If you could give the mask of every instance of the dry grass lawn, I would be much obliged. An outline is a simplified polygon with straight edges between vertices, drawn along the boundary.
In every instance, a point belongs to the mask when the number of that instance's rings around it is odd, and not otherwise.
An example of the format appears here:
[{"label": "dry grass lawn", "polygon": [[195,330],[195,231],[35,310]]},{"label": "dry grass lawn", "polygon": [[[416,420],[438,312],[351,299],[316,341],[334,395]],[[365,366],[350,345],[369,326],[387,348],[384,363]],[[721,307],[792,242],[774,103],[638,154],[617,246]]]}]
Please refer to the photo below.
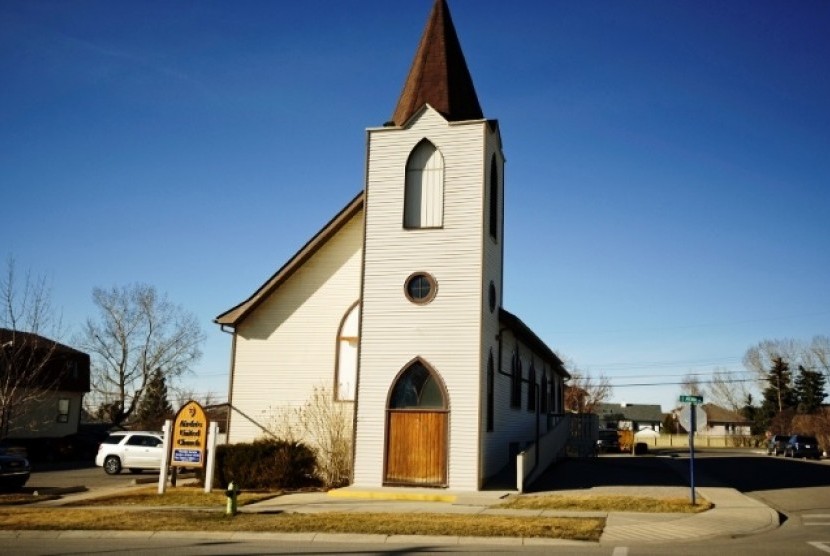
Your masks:
[{"label": "dry grass lawn", "polygon": [[[103,497],[98,497],[73,502],[72,506],[130,505],[151,506],[184,506],[225,508],[227,499],[223,490],[214,490],[210,493],[205,493],[203,487],[182,487],[168,488],[162,496],[157,493],[157,485]],[[237,499],[238,506],[240,506],[272,498],[281,494],[280,492],[241,492]]]},{"label": "dry grass lawn", "polygon": [[511,537],[537,537],[597,541],[604,527],[604,519],[592,518],[558,518],[483,516],[447,514],[396,514],[342,513],[299,514],[293,513],[271,514],[239,514],[231,518],[219,512],[146,510],[119,512],[117,517],[103,509],[14,507],[0,510],[0,529],[9,530],[29,529],[68,530],[151,530],[184,531],[202,530],[235,532],[242,531],[277,532],[331,532],[394,535],[433,535]]},{"label": "dry grass lawn", "polygon": [[544,495],[524,495],[506,502],[498,507],[513,509],[542,509],[588,511],[609,511],[663,513],[697,513],[711,509],[711,503],[698,497],[694,506],[686,498],[659,498],[613,495],[567,495],[548,494]]},{"label": "dry grass lawn", "polygon": [[[164,495],[157,494],[156,487],[145,487],[110,496],[82,500],[57,508],[44,508],[10,505],[30,495],[15,495],[15,502],[0,500],[0,516],[0,529],[123,530],[306,532],[330,532],[393,535],[430,535],[512,537],[536,537],[598,541],[606,521],[601,518],[508,516],[443,514],[331,513],[303,514],[293,513],[224,515],[226,500],[224,491],[220,490],[207,494],[197,487],[178,487],[168,489]],[[495,507],[511,509],[648,512],[700,512],[712,508],[711,502],[700,499],[694,507],[687,499],[675,498],[669,499],[616,495],[599,495],[548,494],[519,496]],[[277,496],[281,493],[242,492],[238,500],[239,506]],[[117,517],[106,506],[119,506]],[[180,507],[189,507],[199,511],[182,511]],[[137,511],[129,511],[128,506],[135,506]]]}]

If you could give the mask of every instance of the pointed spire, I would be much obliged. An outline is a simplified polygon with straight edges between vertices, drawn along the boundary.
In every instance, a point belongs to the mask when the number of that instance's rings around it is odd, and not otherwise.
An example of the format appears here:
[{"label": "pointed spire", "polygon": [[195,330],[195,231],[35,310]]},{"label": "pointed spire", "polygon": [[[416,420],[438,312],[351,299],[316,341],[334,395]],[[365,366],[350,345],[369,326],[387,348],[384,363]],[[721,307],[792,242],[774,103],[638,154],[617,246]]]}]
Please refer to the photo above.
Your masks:
[{"label": "pointed spire", "polygon": [[445,0],[436,0],[419,44],[415,57],[393,116],[393,124],[401,126],[427,102],[449,121],[482,119],[483,115],[463,53]]}]

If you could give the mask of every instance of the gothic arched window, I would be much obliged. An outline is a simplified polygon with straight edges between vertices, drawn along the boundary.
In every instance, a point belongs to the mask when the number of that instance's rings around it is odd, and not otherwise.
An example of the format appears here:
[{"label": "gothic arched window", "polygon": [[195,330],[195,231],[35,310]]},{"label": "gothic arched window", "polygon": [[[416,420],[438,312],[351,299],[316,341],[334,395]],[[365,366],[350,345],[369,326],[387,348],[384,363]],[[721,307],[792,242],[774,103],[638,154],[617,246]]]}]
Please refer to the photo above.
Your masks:
[{"label": "gothic arched window", "polygon": [[444,174],[443,157],[433,144],[426,140],[422,140],[410,154],[406,167],[404,202],[404,228],[434,228],[443,226],[444,184]]},{"label": "gothic arched window", "polygon": [[341,322],[337,343],[336,388],[335,399],[339,401],[354,401],[357,377],[357,362],[359,335],[359,304],[355,303],[347,312]]}]

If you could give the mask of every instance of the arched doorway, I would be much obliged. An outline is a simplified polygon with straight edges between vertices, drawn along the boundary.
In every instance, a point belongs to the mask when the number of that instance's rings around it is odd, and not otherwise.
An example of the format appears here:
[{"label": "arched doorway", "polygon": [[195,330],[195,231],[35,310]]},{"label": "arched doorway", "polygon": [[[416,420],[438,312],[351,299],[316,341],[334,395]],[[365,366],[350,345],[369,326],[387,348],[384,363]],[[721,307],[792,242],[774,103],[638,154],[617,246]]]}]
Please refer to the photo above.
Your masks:
[{"label": "arched doorway", "polygon": [[384,484],[395,485],[447,486],[448,418],[449,414],[446,390],[438,375],[421,360],[417,358],[399,374],[392,386],[387,404],[387,440],[384,479]]}]

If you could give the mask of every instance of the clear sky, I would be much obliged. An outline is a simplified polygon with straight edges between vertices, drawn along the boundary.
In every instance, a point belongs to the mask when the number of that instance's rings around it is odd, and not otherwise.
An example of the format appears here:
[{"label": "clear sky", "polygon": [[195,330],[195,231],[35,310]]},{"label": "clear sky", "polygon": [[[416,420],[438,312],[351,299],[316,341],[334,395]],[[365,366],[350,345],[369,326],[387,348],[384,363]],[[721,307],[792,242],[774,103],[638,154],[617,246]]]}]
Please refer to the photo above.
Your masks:
[{"label": "clear sky", "polygon": [[[830,330],[830,1],[556,1],[450,0],[449,4],[485,116],[500,120],[506,156],[505,308],[522,318],[551,348],[583,370],[607,375],[616,387],[611,401],[675,405],[682,375],[722,369],[741,372],[744,351],[763,339],[807,339]],[[207,334],[204,357],[184,386],[226,398],[231,340],[212,321],[219,314],[248,297],[364,186],[365,129],[389,121],[433,0],[385,1],[53,1],[5,0],[0,3],[0,257],[15,256],[18,268],[49,276],[70,335],[92,314],[91,288],[147,282],[198,316]]]}]

